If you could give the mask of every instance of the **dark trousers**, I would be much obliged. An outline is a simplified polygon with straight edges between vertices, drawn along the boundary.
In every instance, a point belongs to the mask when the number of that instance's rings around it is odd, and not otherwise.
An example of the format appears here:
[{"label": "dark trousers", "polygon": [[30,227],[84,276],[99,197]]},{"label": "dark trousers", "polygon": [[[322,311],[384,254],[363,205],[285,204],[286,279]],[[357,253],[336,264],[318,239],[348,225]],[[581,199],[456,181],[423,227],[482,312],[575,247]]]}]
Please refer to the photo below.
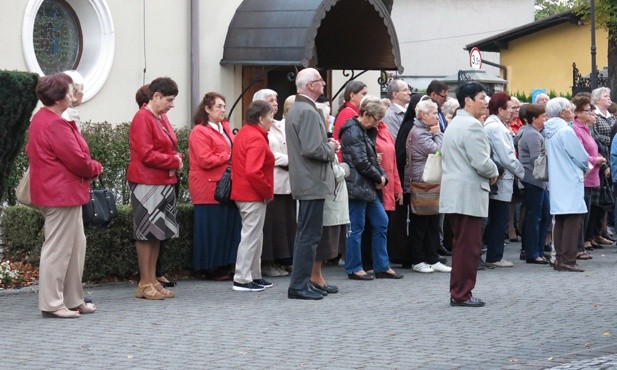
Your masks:
[{"label": "dark trousers", "polygon": [[438,260],[438,254],[440,226],[440,215],[416,215],[411,213],[410,231],[411,247],[411,263],[415,265],[424,262],[430,264],[435,264]]},{"label": "dark trousers", "polygon": [[552,219],[550,213],[550,206],[548,192],[549,191],[528,183],[524,183],[525,189],[525,196],[526,216],[524,225],[523,240],[523,244],[526,250],[528,260],[534,259],[543,255],[543,250],[547,235]]},{"label": "dark trousers", "polygon": [[484,232],[484,238],[487,246],[486,261],[488,263],[492,263],[497,262],[503,259],[504,247],[504,239],[509,217],[509,202],[508,202],[491,199],[489,201],[489,214],[485,231]]},{"label": "dark trousers", "polygon": [[553,231],[553,240],[556,252],[557,261],[563,264],[574,265],[576,262],[576,256],[579,244],[579,239],[583,221],[584,214],[566,214],[564,215],[555,215],[555,223]]},{"label": "dark trousers", "polygon": [[480,258],[482,239],[481,228],[482,218],[459,214],[450,214],[446,216],[449,220],[451,227],[453,236],[452,245],[452,267],[450,283],[450,290],[451,298],[456,301],[464,301],[469,300],[472,296],[472,291],[475,286],[477,273],[477,266]]},{"label": "dark trousers", "polygon": [[293,264],[290,280],[290,288],[300,290],[305,289],[310,278],[315,259],[317,246],[321,238],[323,221],[324,199],[316,200],[300,200],[299,205],[298,220],[294,245]]},{"label": "dark trousers", "polygon": [[580,252],[584,250],[583,243],[585,241],[591,241],[595,237],[601,234],[602,225],[605,214],[605,211],[599,207],[591,204],[592,193],[597,190],[585,187],[584,190],[585,201],[588,211],[584,216],[583,225],[581,232],[582,238],[579,248]]}]

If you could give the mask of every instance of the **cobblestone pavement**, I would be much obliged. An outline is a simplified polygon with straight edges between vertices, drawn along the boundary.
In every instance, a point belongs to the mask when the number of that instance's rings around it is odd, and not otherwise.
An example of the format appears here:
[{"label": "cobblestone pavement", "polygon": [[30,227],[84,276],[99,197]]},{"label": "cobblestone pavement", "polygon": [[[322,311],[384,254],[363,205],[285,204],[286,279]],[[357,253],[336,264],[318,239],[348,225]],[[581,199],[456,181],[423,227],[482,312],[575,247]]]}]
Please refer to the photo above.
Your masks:
[{"label": "cobblestone pavement", "polygon": [[587,270],[583,273],[556,272],[547,266],[526,264],[518,259],[519,243],[506,246],[506,258],[514,262],[514,268],[479,271],[475,295],[488,303],[484,308],[449,307],[449,273],[422,274],[400,269],[406,276],[401,280],[352,281],[347,278],[342,267],[325,267],[325,276],[341,290],[317,302],[286,299],[288,278],[273,278],[274,287],[258,293],[233,292],[230,282],[181,281],[176,289],[177,298],[160,301],[133,299],[134,285],[121,283],[92,286],[85,290],[99,307],[96,313],[71,320],[43,319],[37,308],[37,296],[31,288],[13,292],[0,292],[0,323],[2,330],[0,356],[2,367],[8,369],[65,369],[82,367],[113,369],[139,368],[148,369],[188,368],[209,369],[358,369],[538,369],[554,367],[558,369],[617,368],[616,262],[616,247],[593,251],[594,260],[579,263]]}]

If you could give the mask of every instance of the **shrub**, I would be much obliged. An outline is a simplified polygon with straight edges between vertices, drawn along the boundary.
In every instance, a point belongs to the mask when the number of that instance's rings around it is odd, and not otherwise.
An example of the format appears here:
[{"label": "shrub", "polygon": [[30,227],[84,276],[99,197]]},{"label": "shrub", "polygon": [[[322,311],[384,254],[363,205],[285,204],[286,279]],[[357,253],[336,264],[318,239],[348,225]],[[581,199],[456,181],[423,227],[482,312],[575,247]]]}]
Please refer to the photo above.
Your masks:
[{"label": "shrub", "polygon": [[[138,272],[137,259],[132,234],[132,225],[131,208],[127,206],[118,206],[118,217],[105,227],[86,227],[87,246],[84,273],[84,280],[97,280],[114,278],[126,279],[135,277]],[[1,226],[4,230],[5,246],[4,251],[6,258],[16,261],[23,261],[38,266],[40,261],[40,252],[44,237],[44,221],[42,215],[37,210],[22,206],[7,207],[3,214]],[[189,204],[178,204],[178,221],[180,225],[180,237],[169,241],[166,246],[163,262],[164,267],[171,272],[192,269],[193,206]]]}]

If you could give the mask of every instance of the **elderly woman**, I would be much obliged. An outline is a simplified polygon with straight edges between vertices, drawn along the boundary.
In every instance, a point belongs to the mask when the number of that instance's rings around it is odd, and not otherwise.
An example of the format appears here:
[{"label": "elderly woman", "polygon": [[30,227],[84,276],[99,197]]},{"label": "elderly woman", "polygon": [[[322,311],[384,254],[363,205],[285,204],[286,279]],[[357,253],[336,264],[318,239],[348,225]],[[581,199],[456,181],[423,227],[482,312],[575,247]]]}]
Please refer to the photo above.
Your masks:
[{"label": "elderly woman", "polygon": [[[274,120],[268,134],[269,145],[275,159],[274,176],[274,200],[267,204],[266,216],[264,226],[263,246],[261,254],[262,274],[270,277],[287,276],[288,272],[274,262],[288,259],[292,256],[296,227],[296,204],[292,198],[289,177],[287,148],[285,134],[285,120],[278,121]],[[274,115],[278,111],[277,93],[269,89],[263,89],[256,92],[253,97],[253,101],[266,101],[271,105]],[[295,96],[292,96],[290,102],[285,101],[283,117],[285,117]]]},{"label": "elderly woman", "polygon": [[596,201],[599,197],[600,185],[601,185],[600,176],[610,176],[606,158],[599,153],[599,146],[592,136],[591,131],[596,121],[596,116],[591,107],[591,99],[583,95],[578,95],[573,98],[572,102],[575,107],[575,118],[572,127],[576,135],[583,146],[589,158],[589,165],[591,169],[585,178],[584,183],[585,204],[588,210],[584,218],[581,240],[584,241],[583,247],[579,245],[579,251],[577,254],[577,259],[591,259],[591,255],[585,252],[585,249],[591,249],[599,246],[596,244],[592,247],[601,233],[602,223],[605,213]]},{"label": "elderly woman", "polygon": [[[428,98],[420,102],[415,106],[416,116],[413,127],[408,136],[408,175],[412,184],[422,182],[422,175],[429,154],[435,154],[441,147],[443,135],[440,129],[437,112],[438,108],[437,104]],[[432,215],[423,215],[415,214],[412,209],[410,220],[411,263],[413,271],[422,273],[441,272],[450,272],[451,268],[438,261],[438,254],[440,226],[440,216],[438,212]]]},{"label": "elderly woman", "polygon": [[[352,80],[347,83],[343,94],[344,102],[340,107],[334,123],[333,138],[340,141],[340,130],[347,121],[359,115],[359,108],[362,101],[368,91],[367,85],[363,82],[358,80]],[[337,152],[339,162],[342,162],[342,152]]]},{"label": "elderly woman", "polygon": [[235,201],[242,219],[241,239],[238,247],[235,272],[233,280],[233,290],[238,291],[250,292],[261,291],[274,285],[262,279],[260,261],[262,249],[264,220],[266,216],[266,207],[273,197],[273,175],[275,159],[268,145],[268,132],[274,120],[272,107],[267,101],[258,100],[251,103],[247,109],[245,125],[239,130],[235,140],[233,150],[231,199]]},{"label": "elderly woman", "polygon": [[230,265],[235,264],[238,244],[240,240],[241,219],[237,209],[220,204],[213,198],[216,185],[231,162],[231,155],[234,138],[228,122],[225,118],[225,97],[215,92],[209,92],[204,96],[193,117],[194,126],[189,137],[189,189],[194,210],[193,265],[195,271],[201,271],[205,270],[208,276],[220,281],[230,280]]},{"label": "elderly woman", "polygon": [[381,190],[387,182],[387,176],[378,163],[377,154],[375,147],[376,127],[385,115],[385,108],[379,99],[371,97],[366,99],[361,103],[358,117],[348,120],[340,131],[342,144],[343,160],[350,168],[350,174],[346,179],[348,191],[351,231],[347,240],[345,264],[345,268],[349,278],[356,280],[372,280],[374,277],[366,272],[362,266],[361,249],[361,237],[367,217],[372,227],[372,254],[375,277],[399,279],[404,277],[390,268],[387,250],[387,237],[388,219],[383,207],[381,199]]},{"label": "elderly woman", "polygon": [[551,220],[549,198],[546,181],[537,180],[533,175],[534,162],[544,150],[544,139],[541,133],[544,128],[544,123],[547,119],[544,106],[539,104],[526,105],[524,120],[527,124],[523,126],[519,132],[518,145],[519,159],[525,170],[525,174],[522,180],[525,189],[524,198],[524,203],[526,211],[523,233],[523,245],[525,249],[524,255],[527,264],[547,264],[548,262],[544,257],[544,246]]},{"label": "elderly woman", "polygon": [[30,193],[32,203],[39,208],[45,220],[45,239],[41,250],[39,279],[39,307],[44,317],[59,318],[77,318],[82,313],[93,313],[97,308],[91,303],[84,303],[82,279],[86,248],[86,241],[82,217],[82,205],[88,203],[90,182],[101,174],[103,169],[100,163],[92,159],[86,142],[79,132],[75,122],[62,119],[62,113],[73,104],[73,82],[67,74],[57,73],[40,78],[36,88],[36,96],[44,105],[32,118],[28,134],[28,142],[26,150],[30,163]]},{"label": "elderly woman", "polygon": [[597,118],[597,122],[591,131],[593,138],[597,141],[599,153],[606,158],[610,155],[611,129],[617,121],[615,118],[608,110],[612,102],[610,96],[611,90],[606,87],[599,87],[601,88],[594,89],[591,94],[591,103],[596,107],[594,112]]},{"label": "elderly woman", "polygon": [[73,85],[74,89],[73,94],[74,100],[71,106],[64,111],[62,115],[63,118],[70,121],[74,121],[80,129],[81,121],[78,109],[76,107],[80,106],[82,102],[84,94],[83,90],[84,86],[84,80],[82,75],[78,71],[72,70],[68,70],[63,72],[69,76],[73,81]]},{"label": "elderly woman", "polygon": [[504,239],[509,217],[509,207],[512,197],[515,176],[522,179],[524,175],[524,168],[516,157],[513,139],[508,125],[510,121],[514,104],[509,95],[499,91],[491,97],[488,106],[490,116],[486,119],[484,127],[492,152],[492,159],[499,165],[506,169],[497,182],[497,193],[491,192],[489,196],[489,214],[484,236],[487,247],[486,260],[486,265],[490,267],[513,267],[512,262],[503,259],[504,249]]},{"label": "elderly woman", "polygon": [[130,159],[127,171],[127,177],[131,191],[131,204],[133,212],[133,238],[135,238],[140,278],[135,297],[156,300],[175,297],[175,293],[163,287],[156,279],[156,262],[158,258],[160,242],[169,239],[178,237],[179,231],[176,215],[177,211],[176,207],[177,201],[174,187],[178,180],[177,174],[183,167],[182,156],[177,149],[177,139],[166,113],[174,107],[174,101],[178,91],[177,84],[170,78],[162,77],[151,81],[149,89],[149,102],[140,108],[132,120],[129,131],[130,149]]},{"label": "elderly woman", "polygon": [[550,100],[546,105],[546,113],[549,118],[545,123],[543,133],[548,160],[550,212],[555,218],[553,237],[556,254],[555,270],[562,271],[583,272],[584,270],[576,265],[576,257],[578,248],[583,217],[587,210],[584,200],[584,178],[589,169],[589,157],[583,146],[578,139],[574,131],[568,124],[573,118],[572,105],[567,99],[559,97]]}]

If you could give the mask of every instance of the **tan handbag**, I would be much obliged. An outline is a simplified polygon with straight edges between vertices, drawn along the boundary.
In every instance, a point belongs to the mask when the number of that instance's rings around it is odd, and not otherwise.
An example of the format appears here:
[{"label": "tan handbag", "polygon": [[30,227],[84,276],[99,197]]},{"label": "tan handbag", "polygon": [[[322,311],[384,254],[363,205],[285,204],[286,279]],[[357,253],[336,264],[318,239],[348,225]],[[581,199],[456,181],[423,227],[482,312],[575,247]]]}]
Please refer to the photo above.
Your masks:
[{"label": "tan handbag", "polygon": [[440,184],[432,184],[421,182],[411,182],[410,194],[411,198],[410,203],[413,214],[420,215],[435,215],[439,213],[439,204]]},{"label": "tan handbag", "polygon": [[30,181],[29,166],[25,172],[24,172],[23,176],[15,190],[16,198],[20,203],[27,206],[31,206],[30,185]]}]

